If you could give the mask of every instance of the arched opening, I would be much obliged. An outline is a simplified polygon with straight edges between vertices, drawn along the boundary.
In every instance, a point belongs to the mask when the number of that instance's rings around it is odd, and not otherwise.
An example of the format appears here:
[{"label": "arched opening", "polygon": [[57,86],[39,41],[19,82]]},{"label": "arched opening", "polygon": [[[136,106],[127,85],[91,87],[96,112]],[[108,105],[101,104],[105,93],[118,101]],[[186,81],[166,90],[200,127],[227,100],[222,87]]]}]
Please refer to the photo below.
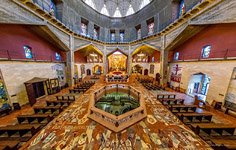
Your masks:
[{"label": "arched opening", "polygon": [[99,65],[95,65],[93,68],[93,74],[96,75],[101,75],[103,72],[103,67]]},{"label": "arched opening", "polygon": [[148,75],[148,69],[145,69],[144,71],[144,75]]},{"label": "arched opening", "polygon": [[190,78],[190,81],[189,81],[187,94],[191,96],[197,96],[198,98],[199,99],[205,101],[206,99],[206,97],[208,92],[210,80],[210,77],[206,74],[200,72],[200,73],[193,74]]},{"label": "arched opening", "polygon": [[161,77],[160,73],[156,73],[156,75],[155,79],[158,84],[159,85],[160,85],[160,81]]},{"label": "arched opening", "polygon": [[108,61],[108,71],[111,72],[119,72],[123,73],[123,74],[127,72],[127,60],[128,56],[124,53],[118,49],[114,51],[107,55]]},{"label": "arched opening", "polygon": [[132,73],[137,73],[142,74],[143,70],[143,67],[137,64],[138,65],[133,66],[132,69]]},{"label": "arched opening", "polygon": [[91,75],[91,70],[89,69],[87,69],[86,72],[88,76]]},{"label": "arched opening", "polygon": [[150,62],[155,63],[160,61],[160,53],[157,49],[157,48],[144,44],[144,45],[138,47],[132,54],[132,62],[135,63],[145,63]]}]

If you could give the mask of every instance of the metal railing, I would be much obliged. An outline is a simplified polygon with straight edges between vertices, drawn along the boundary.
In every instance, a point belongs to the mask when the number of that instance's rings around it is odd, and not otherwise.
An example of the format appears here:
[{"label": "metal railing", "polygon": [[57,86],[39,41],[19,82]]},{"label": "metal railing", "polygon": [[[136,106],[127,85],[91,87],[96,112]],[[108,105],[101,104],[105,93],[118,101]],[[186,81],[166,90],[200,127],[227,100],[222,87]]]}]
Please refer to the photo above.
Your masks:
[{"label": "metal railing", "polygon": [[[54,11],[54,15],[56,19],[57,19],[67,27],[71,30],[83,36],[82,34],[77,31],[74,30],[73,25],[63,21],[62,19],[58,17],[58,13],[56,8],[56,4],[52,3],[55,4],[51,6],[47,0],[33,0],[33,2],[43,9],[45,12],[50,13],[51,9],[55,10]],[[156,34],[164,29],[169,25],[177,20],[183,16],[181,16],[177,15],[175,18],[171,18],[166,22],[161,25],[160,24],[159,31],[152,34],[152,35],[144,36],[140,39],[148,37],[153,35]],[[187,13],[197,5],[197,4],[202,2],[203,0],[199,1],[197,1],[193,3],[187,7],[185,13]],[[120,41],[114,41],[108,40],[111,42],[109,43],[113,43],[122,42]],[[93,39],[95,38],[91,37],[89,37]],[[50,1],[52,4],[51,0]],[[135,39],[138,40],[139,40],[139,39]]]},{"label": "metal railing", "polygon": [[61,59],[59,60],[56,59],[56,56],[52,55],[47,55],[37,54],[33,53],[32,56],[34,57],[30,58],[26,58],[25,54],[24,52],[14,51],[4,50],[0,50],[0,59],[5,60],[13,60],[30,61],[39,61],[56,62],[64,62],[63,58],[61,56]]},{"label": "metal railing", "polygon": [[209,56],[210,57],[205,57],[205,59],[202,55],[202,52],[187,54],[181,54],[181,52],[178,60],[174,60],[174,58],[172,58],[172,61],[189,61],[193,60],[197,61],[206,60],[222,60],[233,59],[235,58],[236,60],[236,50],[235,50],[225,49],[227,50],[217,51],[212,51]]}]

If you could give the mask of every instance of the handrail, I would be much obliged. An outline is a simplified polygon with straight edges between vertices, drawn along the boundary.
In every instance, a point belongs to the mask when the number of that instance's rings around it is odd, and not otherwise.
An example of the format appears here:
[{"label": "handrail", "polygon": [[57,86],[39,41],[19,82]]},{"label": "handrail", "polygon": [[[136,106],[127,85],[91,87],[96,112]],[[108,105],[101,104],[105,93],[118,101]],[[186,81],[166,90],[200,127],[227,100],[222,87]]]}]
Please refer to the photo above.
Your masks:
[{"label": "handrail", "polygon": [[16,51],[4,50],[0,50],[0,59],[12,60],[16,60],[31,61],[40,61],[57,62],[64,62],[63,58],[61,56],[61,59],[59,60],[56,59],[56,56],[52,55],[45,55],[32,53],[32,57],[33,56],[30,60],[28,57],[27,59],[23,50],[22,52]]},{"label": "handrail", "polygon": [[173,63],[174,62],[179,61],[184,61],[195,60],[199,61],[208,60],[212,60],[216,59],[225,60],[232,58],[236,58],[236,50],[225,49],[227,50],[216,51],[212,51],[209,56],[209,57],[204,58],[203,56],[202,58],[202,52],[193,53],[189,54],[181,54],[181,51],[179,54],[180,56],[178,60],[174,60],[174,58],[172,58]]}]

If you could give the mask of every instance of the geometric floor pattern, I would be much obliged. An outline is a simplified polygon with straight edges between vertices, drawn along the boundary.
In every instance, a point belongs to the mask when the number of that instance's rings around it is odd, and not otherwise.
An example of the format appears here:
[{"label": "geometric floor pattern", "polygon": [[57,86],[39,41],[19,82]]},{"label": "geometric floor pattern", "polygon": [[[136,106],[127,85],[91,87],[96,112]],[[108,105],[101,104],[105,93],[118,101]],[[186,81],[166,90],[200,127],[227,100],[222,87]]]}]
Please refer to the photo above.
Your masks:
[{"label": "geometric floor pattern", "polygon": [[130,84],[140,91],[145,100],[147,112],[147,117],[139,122],[124,130],[118,133],[113,132],[99,124],[87,118],[88,114],[87,115],[90,97],[93,92],[103,86],[105,85],[101,83],[96,83],[93,87],[80,97],[51,122],[29,141],[23,145],[21,149],[37,150],[42,149],[49,150],[53,149],[60,150],[58,149],[69,150],[141,150],[172,149],[190,149],[188,150],[202,149],[206,150],[212,148],[196,135],[186,126],[175,117],[172,113],[156,100],[154,94],[146,90],[141,84],[134,82]]}]

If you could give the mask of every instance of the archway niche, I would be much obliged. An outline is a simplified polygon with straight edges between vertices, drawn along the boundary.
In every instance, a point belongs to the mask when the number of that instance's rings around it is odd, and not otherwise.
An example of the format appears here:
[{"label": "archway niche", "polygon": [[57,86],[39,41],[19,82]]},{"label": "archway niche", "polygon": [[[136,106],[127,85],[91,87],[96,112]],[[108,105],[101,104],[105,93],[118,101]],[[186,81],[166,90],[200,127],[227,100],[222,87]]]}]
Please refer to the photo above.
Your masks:
[{"label": "archway niche", "polygon": [[206,99],[206,98],[208,91],[210,83],[210,77],[206,74],[200,72],[200,73],[193,74],[190,78],[188,86],[187,94],[193,97],[196,96],[197,96],[199,100],[201,100],[205,101]]},{"label": "archway niche", "polygon": [[137,73],[142,74],[143,70],[143,67],[137,64],[138,65],[133,66],[132,69],[132,73]]},{"label": "archway niche", "polygon": [[127,73],[127,66],[128,56],[120,50],[118,49],[116,49],[116,50],[107,55],[108,63],[108,71],[109,73],[114,72],[119,72],[125,74],[123,73]]}]

